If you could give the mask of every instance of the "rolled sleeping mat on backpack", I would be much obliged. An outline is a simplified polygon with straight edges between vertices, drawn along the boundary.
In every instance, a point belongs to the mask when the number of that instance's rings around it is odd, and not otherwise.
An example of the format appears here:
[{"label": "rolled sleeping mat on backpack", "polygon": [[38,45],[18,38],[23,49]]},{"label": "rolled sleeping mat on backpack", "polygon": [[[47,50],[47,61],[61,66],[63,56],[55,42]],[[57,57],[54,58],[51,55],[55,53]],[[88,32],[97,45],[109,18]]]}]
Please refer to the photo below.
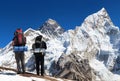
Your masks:
[{"label": "rolled sleeping mat on backpack", "polygon": [[13,51],[28,51],[28,47],[26,46],[14,46],[13,49]]},{"label": "rolled sleeping mat on backpack", "polygon": [[35,53],[41,53],[39,52],[45,53],[45,49],[43,48],[36,48],[32,51]]}]

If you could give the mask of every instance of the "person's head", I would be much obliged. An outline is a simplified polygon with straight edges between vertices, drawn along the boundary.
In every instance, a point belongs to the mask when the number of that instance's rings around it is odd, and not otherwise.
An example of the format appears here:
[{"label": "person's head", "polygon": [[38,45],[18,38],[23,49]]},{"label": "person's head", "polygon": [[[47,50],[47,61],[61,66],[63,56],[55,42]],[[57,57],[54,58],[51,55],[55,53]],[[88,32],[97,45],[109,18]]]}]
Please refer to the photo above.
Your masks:
[{"label": "person's head", "polygon": [[42,39],[42,35],[40,35],[36,37],[35,42],[37,41],[41,41]]},{"label": "person's head", "polygon": [[14,35],[16,35],[20,32],[22,32],[22,28],[17,28],[15,32],[14,31]]}]

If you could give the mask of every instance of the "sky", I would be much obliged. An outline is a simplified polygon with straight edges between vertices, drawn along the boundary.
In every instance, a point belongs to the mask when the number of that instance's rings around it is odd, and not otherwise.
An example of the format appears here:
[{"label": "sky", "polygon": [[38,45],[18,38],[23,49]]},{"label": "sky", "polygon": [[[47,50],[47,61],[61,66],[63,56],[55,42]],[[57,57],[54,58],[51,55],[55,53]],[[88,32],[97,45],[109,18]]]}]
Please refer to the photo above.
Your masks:
[{"label": "sky", "polygon": [[14,31],[17,29],[15,28],[22,28],[23,30],[24,31],[28,29],[29,28],[38,29],[44,22],[50,18],[58,22],[62,28],[63,27],[65,30],[74,29],[75,29],[76,26],[80,26],[84,20],[87,16],[92,14],[98,11],[104,7],[107,11],[114,24],[119,27],[120,27],[120,0],[0,0],[0,48],[2,48],[4,47],[12,40]]}]

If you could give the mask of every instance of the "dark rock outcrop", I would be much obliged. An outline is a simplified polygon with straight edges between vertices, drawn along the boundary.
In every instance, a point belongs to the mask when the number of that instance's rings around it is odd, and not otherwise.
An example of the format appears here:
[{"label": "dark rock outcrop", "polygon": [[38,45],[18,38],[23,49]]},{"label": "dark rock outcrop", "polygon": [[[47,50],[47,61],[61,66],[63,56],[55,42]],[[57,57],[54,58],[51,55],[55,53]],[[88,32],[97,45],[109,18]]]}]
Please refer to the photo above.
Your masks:
[{"label": "dark rock outcrop", "polygon": [[54,73],[53,74],[54,76],[64,78],[75,80],[80,81],[94,81],[92,80],[93,78],[93,73],[89,65],[89,63],[88,59],[81,59],[80,56],[79,56],[75,54],[69,54],[71,55],[60,57],[60,58],[57,64],[54,63],[54,67],[56,67],[53,69],[57,71]]}]

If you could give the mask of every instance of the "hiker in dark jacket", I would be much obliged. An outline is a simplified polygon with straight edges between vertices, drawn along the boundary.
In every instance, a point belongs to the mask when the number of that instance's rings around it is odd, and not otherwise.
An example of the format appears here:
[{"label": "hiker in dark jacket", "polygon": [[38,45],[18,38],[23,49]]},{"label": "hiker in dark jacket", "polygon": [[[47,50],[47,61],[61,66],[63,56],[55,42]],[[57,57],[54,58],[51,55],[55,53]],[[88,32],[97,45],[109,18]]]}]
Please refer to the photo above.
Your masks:
[{"label": "hiker in dark jacket", "polygon": [[39,68],[40,64],[41,64],[41,76],[44,76],[44,61],[45,51],[44,53],[45,49],[47,49],[46,43],[43,41],[42,40],[42,36],[40,35],[36,37],[35,42],[32,46],[33,51],[35,56],[35,62],[37,75],[39,75],[39,70],[40,66]]},{"label": "hiker in dark jacket", "polygon": [[[24,59],[25,61],[24,56],[24,51],[17,51],[13,50],[15,54],[15,56],[17,67],[17,74],[24,73],[25,73],[25,67],[24,64],[25,66]],[[22,29],[19,28],[15,31],[14,36],[12,43],[14,49],[15,45],[16,47],[25,46],[26,43],[26,39],[23,35],[19,36],[18,35],[20,32],[22,35]],[[20,45],[19,40],[22,40],[21,44]],[[23,41],[22,39],[23,39],[25,40]],[[22,36],[23,36],[24,37],[22,37]],[[20,37],[21,37],[21,38],[20,39]]]}]

